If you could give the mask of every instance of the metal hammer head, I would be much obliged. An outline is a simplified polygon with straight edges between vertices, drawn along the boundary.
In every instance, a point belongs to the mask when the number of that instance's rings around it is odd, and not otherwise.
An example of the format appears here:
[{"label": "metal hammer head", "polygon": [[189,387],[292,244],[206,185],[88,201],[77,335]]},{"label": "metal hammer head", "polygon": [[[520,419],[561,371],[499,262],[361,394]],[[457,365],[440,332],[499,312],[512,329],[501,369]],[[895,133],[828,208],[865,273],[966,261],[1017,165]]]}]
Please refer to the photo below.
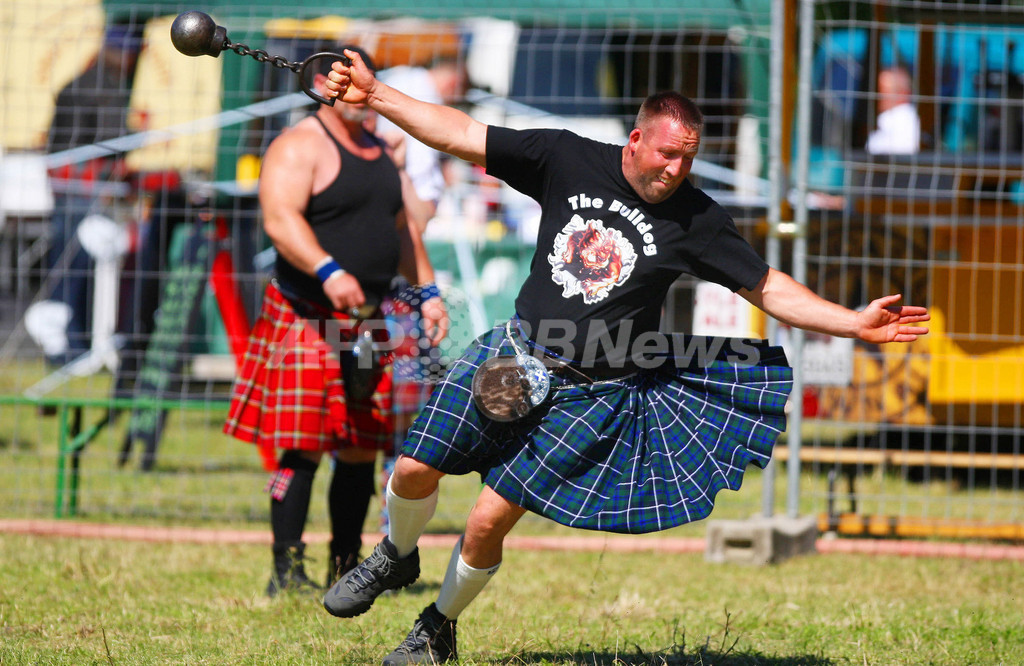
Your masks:
[{"label": "metal hammer head", "polygon": [[207,14],[197,11],[189,11],[179,15],[173,22],[170,31],[172,44],[181,53],[190,56],[207,55],[217,57],[227,46],[228,42],[225,28],[216,25],[212,18]]}]

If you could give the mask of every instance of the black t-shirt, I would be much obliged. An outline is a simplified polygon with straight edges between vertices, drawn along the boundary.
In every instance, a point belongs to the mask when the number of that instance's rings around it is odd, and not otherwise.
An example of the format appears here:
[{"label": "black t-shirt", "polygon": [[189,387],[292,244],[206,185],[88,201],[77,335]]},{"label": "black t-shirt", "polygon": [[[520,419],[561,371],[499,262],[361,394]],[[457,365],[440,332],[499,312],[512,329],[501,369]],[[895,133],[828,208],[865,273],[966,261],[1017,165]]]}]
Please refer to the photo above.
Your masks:
[{"label": "black t-shirt", "polygon": [[542,211],[536,250],[529,274],[516,299],[516,310],[529,337],[539,344],[578,363],[619,364],[640,335],[659,329],[662,305],[670,285],[684,272],[736,291],[742,287],[753,290],[768,270],[767,264],[739,233],[730,215],[717,203],[687,181],[667,200],[656,205],[642,201],[621,173],[622,147],[590,140],[564,130],[515,130],[489,126],[486,150],[487,172],[540,203]]}]

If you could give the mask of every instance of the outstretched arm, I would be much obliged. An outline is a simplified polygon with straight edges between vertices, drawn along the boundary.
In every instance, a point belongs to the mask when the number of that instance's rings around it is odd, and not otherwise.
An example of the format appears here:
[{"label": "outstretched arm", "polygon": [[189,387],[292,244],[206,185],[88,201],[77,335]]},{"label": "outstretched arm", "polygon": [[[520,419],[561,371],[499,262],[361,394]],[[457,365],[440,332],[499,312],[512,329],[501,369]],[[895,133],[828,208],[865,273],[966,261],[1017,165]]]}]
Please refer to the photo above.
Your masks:
[{"label": "outstretched arm", "polygon": [[740,289],[738,293],[751,303],[782,322],[799,328],[842,337],[856,338],[871,343],[910,342],[927,333],[928,328],[916,324],[930,320],[930,316],[925,307],[897,305],[902,295],[889,295],[874,300],[862,311],[854,311],[822,298],[784,273],[771,268],[754,290]]},{"label": "outstretched arm", "polygon": [[347,103],[364,103],[421,142],[433,148],[481,166],[485,166],[486,136],[487,127],[459,110],[448,106],[433,104],[414,99],[379,81],[365,64],[358,53],[347,50],[343,53],[353,61],[349,67],[340,61],[336,61],[325,85],[327,97],[339,99]]}]

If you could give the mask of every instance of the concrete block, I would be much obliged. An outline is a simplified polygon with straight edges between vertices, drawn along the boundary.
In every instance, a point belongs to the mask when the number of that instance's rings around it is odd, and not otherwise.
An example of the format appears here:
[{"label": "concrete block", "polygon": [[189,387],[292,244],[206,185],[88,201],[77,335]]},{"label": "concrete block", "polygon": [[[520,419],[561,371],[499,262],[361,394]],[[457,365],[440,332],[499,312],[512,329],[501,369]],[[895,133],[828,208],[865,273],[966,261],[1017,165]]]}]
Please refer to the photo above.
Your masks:
[{"label": "concrete block", "polygon": [[756,517],[746,520],[712,521],[708,524],[706,540],[705,559],[710,562],[762,565],[777,563],[794,556],[814,552],[818,533],[816,521],[813,517],[798,518],[780,517]]}]

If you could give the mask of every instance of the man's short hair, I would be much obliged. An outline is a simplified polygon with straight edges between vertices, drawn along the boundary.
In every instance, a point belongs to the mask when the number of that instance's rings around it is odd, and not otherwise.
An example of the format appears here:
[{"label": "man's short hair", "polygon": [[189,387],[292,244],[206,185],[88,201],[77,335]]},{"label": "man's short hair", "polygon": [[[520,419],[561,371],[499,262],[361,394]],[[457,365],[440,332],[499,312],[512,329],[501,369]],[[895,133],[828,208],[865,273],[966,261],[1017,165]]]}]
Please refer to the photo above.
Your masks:
[{"label": "man's short hair", "polygon": [[695,103],[690,99],[673,90],[650,95],[642,104],[635,120],[634,129],[640,127],[653,118],[667,116],[699,134],[703,134],[704,124],[703,114]]}]

